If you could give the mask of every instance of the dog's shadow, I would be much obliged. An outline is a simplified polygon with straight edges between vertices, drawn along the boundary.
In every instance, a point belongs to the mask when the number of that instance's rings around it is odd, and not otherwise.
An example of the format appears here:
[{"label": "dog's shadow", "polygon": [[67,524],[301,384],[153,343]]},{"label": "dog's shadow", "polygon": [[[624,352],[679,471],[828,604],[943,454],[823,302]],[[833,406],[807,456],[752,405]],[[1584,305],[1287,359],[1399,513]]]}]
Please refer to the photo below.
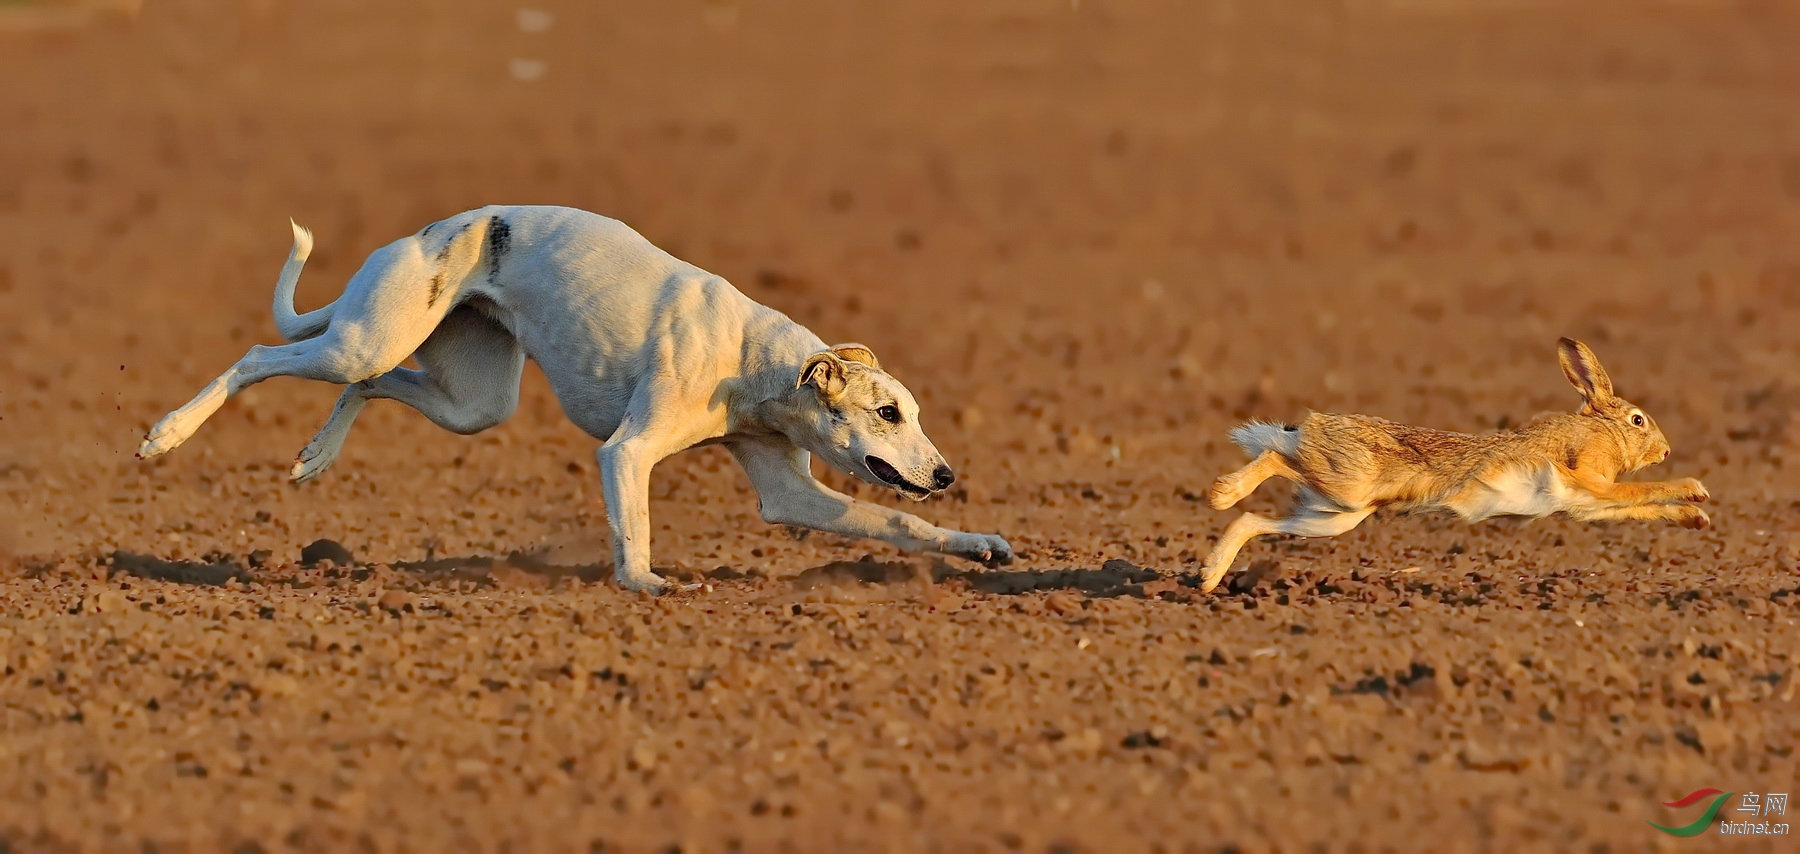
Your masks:
[{"label": "dog's shadow", "polygon": [[[933,585],[961,585],[976,593],[1007,596],[1072,590],[1091,598],[1151,598],[1146,585],[1171,581],[1181,588],[1198,587],[1198,575],[1168,575],[1121,560],[1108,560],[1100,568],[1024,569],[961,569],[934,558],[927,567],[916,560],[883,561],[866,554],[858,560],[836,561],[807,569],[792,577],[772,579],[760,569],[721,566],[709,571],[695,571],[679,566],[657,567],[657,572],[672,581],[759,584],[771,581],[801,591],[856,585],[889,587],[921,584],[927,571]],[[547,550],[513,552],[503,556],[472,555],[437,557],[388,564],[393,570],[429,582],[456,580],[486,586],[496,583],[496,573],[520,573],[553,585],[570,579],[585,584],[608,583],[613,575],[612,563],[562,563],[552,560]],[[196,586],[220,586],[229,582],[282,581],[280,570],[270,573],[231,556],[211,555],[199,561],[175,560],[122,551],[112,553],[111,569],[144,579]],[[1275,571],[1274,562],[1263,561],[1227,578],[1226,593],[1244,593]],[[369,566],[338,567],[354,579],[373,571]]]},{"label": "dog's shadow", "polygon": [[160,581],[191,586],[221,586],[231,581],[248,582],[254,578],[247,569],[229,558],[211,556],[201,561],[170,560],[158,557],[117,550],[111,555],[110,564],[112,570],[146,580]]}]

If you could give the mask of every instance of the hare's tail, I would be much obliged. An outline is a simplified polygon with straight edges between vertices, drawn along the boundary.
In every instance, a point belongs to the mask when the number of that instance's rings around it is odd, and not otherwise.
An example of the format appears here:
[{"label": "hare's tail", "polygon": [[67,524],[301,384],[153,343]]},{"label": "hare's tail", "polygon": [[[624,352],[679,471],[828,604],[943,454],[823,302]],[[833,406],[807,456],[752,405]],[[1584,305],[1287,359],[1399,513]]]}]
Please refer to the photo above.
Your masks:
[{"label": "hare's tail", "polygon": [[1230,439],[1250,457],[1255,458],[1268,451],[1273,451],[1289,459],[1297,457],[1301,435],[1298,426],[1256,421],[1252,421],[1230,431]]}]

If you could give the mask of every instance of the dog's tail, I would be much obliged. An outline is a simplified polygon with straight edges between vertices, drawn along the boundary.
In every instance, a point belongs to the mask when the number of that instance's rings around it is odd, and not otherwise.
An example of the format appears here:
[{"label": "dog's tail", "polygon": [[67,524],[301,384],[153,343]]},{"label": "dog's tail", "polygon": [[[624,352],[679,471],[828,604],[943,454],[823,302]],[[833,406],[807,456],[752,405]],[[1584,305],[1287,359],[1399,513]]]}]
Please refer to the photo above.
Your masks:
[{"label": "dog's tail", "polygon": [[294,242],[288,258],[281,271],[275,288],[273,300],[273,314],[275,325],[284,338],[291,342],[313,338],[324,332],[331,320],[333,304],[301,315],[294,311],[294,297],[299,277],[313,246],[312,232],[290,220],[293,231]]},{"label": "dog's tail", "polygon": [[1254,458],[1267,451],[1273,451],[1290,459],[1297,457],[1301,434],[1296,426],[1258,421],[1251,421],[1230,431],[1230,439],[1250,457]]}]

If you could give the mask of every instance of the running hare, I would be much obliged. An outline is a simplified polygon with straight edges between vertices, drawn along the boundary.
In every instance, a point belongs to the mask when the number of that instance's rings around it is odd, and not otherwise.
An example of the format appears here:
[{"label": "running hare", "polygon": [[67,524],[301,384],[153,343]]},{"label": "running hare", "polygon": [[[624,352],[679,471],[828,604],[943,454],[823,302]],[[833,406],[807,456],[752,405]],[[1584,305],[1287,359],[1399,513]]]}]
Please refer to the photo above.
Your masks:
[{"label": "running hare", "polygon": [[1540,517],[1561,511],[1578,520],[1667,519],[1691,528],[1706,528],[1711,520],[1696,504],[1709,499],[1707,490],[1697,479],[1647,483],[1617,483],[1615,477],[1666,460],[1671,446],[1651,417],[1615,393],[1610,379],[1594,353],[1585,344],[1563,337],[1558,353],[1565,375],[1586,401],[1577,412],[1548,415],[1512,431],[1478,436],[1407,426],[1368,416],[1312,413],[1298,426],[1251,422],[1232,430],[1231,437],[1254,461],[1215,482],[1207,498],[1214,509],[1229,509],[1270,477],[1281,476],[1297,483],[1294,506],[1287,518],[1275,520],[1247,512],[1229,525],[1206,560],[1201,592],[1213,591],[1247,541],[1262,535],[1280,533],[1311,537],[1339,536],[1384,506],[1403,511],[1448,510],[1471,522],[1502,515]]}]

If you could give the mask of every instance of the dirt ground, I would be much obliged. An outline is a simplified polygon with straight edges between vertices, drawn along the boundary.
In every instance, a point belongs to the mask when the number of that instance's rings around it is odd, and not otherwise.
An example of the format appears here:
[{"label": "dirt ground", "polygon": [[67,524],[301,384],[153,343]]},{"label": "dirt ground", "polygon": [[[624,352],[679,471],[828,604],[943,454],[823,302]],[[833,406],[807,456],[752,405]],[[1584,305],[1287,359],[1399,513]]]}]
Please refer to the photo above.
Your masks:
[{"label": "dirt ground", "polygon": [[[1800,51],[1800,15],[1774,3],[1337,2],[550,2],[500,4],[151,0],[134,19],[112,12],[79,29],[0,28],[0,710],[0,850],[1273,850],[1763,850],[1770,840],[1675,839],[1653,831],[1698,815],[1658,805],[1699,788],[1784,793],[1796,786],[1800,668],[1800,429]],[[800,542],[760,522],[747,483],[722,451],[688,452],[654,471],[655,562],[705,589],[655,601],[612,588],[593,441],[570,426],[534,368],[510,423],[461,438],[392,403],[371,406],[332,471],[298,489],[284,475],[338,390],[297,380],[270,381],[229,404],[185,447],[150,464],[132,458],[140,434],[254,344],[276,342],[267,304],[293,216],[319,236],[299,302],[322,305],[373,248],[447,214],[494,202],[568,204],[610,214],[834,340],[866,342],[921,398],[928,430],[963,477],[955,494],[916,508],[936,523],[1007,535],[1023,558],[995,572],[820,535]],[[1658,418],[1676,450],[1646,477],[1700,476],[1713,491],[1715,528],[1379,518],[1336,540],[1259,540],[1219,596],[1145,596],[1145,581],[1187,574],[1228,519],[1198,497],[1240,458],[1224,434],[1239,419],[1344,409],[1473,432],[1576,406],[1553,355],[1564,333],[1592,343],[1624,393]],[[302,566],[303,545],[339,541],[355,558]]]}]

